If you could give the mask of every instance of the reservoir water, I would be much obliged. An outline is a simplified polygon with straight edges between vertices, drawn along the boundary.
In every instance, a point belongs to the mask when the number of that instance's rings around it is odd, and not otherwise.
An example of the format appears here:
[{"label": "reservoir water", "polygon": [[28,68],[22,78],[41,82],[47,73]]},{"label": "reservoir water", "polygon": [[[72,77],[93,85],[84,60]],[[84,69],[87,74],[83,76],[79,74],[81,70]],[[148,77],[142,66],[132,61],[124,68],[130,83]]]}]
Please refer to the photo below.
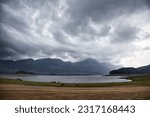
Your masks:
[{"label": "reservoir water", "polygon": [[43,75],[23,75],[25,76],[21,75],[0,75],[0,77],[4,78],[13,79],[18,79],[18,78],[23,80],[26,81],[44,82],[54,82],[69,83],[103,83],[118,82],[131,82],[131,80],[123,79],[126,77],[122,76],[103,76],[97,75],[81,76],[59,76]]}]

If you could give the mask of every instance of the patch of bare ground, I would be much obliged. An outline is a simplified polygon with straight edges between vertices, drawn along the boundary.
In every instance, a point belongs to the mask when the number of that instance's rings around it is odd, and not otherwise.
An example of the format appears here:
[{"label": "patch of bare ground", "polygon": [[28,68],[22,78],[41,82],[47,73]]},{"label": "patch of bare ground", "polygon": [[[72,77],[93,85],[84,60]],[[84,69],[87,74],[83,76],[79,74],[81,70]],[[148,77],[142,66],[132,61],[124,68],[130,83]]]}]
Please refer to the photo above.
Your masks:
[{"label": "patch of bare ground", "polygon": [[61,99],[68,100],[77,100],[81,99],[88,100],[103,99],[107,100],[114,99],[126,99],[124,100],[131,99],[150,99],[150,86],[124,86],[98,87],[58,87],[40,86],[30,86],[18,84],[0,84],[0,99],[23,99],[30,99],[30,100],[34,99],[45,100],[49,99],[54,100],[63,100]]}]

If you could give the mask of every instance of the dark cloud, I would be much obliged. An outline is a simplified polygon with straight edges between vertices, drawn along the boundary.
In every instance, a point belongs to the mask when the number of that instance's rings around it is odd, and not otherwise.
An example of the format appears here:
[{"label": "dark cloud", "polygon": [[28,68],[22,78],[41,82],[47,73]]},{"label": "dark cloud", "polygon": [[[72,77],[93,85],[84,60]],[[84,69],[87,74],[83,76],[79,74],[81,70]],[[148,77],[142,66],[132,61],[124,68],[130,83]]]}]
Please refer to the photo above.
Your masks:
[{"label": "dark cloud", "polygon": [[130,43],[128,42],[133,41],[138,38],[137,34],[141,31],[136,27],[130,26],[130,24],[126,24],[125,26],[124,24],[122,25],[117,26],[114,32],[114,37],[112,38],[112,42],[121,43]]},{"label": "dark cloud", "polygon": [[150,8],[150,0],[144,0],[147,6]]},{"label": "dark cloud", "polygon": [[[68,1],[69,5],[68,12],[71,18],[72,19],[68,26],[67,28],[69,31],[73,31],[76,35],[77,34],[76,31],[80,31],[80,27],[82,27],[86,26],[89,22],[89,20],[92,20],[94,22],[99,23],[109,23],[109,21],[114,19],[114,20],[120,16],[127,14],[129,14],[133,13],[137,11],[139,11],[144,8],[145,8],[145,5],[143,1],[139,0],[121,0],[123,1],[117,0],[81,0],[70,0],[72,1]],[[82,31],[84,31],[83,29]]]},{"label": "dark cloud", "polygon": [[[148,46],[150,34],[148,26],[150,26],[149,21],[150,16],[149,12],[150,0],[81,0],[24,0],[0,0],[0,59],[14,59],[31,58],[52,57],[56,57],[61,58],[65,60],[70,60],[74,61],[83,59],[91,57],[96,59],[102,62],[108,62],[124,64],[128,64],[129,61],[128,56],[132,56],[133,53],[137,53],[143,49],[141,48],[147,48]],[[148,52],[149,50],[145,51]]]}]

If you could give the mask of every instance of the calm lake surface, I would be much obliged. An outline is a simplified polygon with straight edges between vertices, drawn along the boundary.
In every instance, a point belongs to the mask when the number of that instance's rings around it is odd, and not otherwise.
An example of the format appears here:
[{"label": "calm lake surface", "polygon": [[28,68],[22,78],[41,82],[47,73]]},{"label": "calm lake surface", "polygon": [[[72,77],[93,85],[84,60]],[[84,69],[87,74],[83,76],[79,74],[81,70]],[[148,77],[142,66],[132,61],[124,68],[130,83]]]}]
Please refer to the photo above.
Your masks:
[{"label": "calm lake surface", "polygon": [[53,81],[64,83],[103,83],[118,82],[129,82],[132,80],[122,79],[126,77],[122,76],[106,76],[94,75],[90,76],[92,75],[86,76],[58,76],[42,75],[28,75],[24,76],[14,75],[0,75],[0,77],[5,78],[13,79],[17,79],[17,78],[21,79],[25,81],[29,81],[44,82],[55,82]]}]

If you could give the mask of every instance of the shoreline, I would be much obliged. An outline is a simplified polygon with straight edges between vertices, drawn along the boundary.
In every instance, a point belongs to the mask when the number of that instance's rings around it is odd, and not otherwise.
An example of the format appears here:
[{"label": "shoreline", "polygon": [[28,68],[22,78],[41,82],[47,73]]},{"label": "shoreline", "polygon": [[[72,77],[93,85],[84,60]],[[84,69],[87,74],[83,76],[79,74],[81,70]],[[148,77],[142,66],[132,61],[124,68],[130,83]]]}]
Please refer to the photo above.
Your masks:
[{"label": "shoreline", "polygon": [[[54,84],[54,83],[56,84],[63,84],[72,85],[73,87],[73,83],[75,85],[82,85],[80,84],[85,85],[83,84],[87,85],[87,84],[91,86],[93,84],[94,87],[94,84],[109,84],[114,83],[112,84],[118,83],[116,84],[122,83],[120,84],[124,83],[131,82],[133,81],[129,79],[127,79],[127,76],[117,76],[119,75],[115,76],[119,78],[116,79],[123,79],[125,80],[123,81],[118,81],[116,80],[116,83],[114,79],[114,81],[110,81],[108,80],[107,82],[107,76],[103,75],[105,76],[100,75],[102,76],[98,75],[90,75],[90,76],[92,80],[92,76],[95,77],[95,76],[104,77],[105,80],[104,81],[90,82],[79,82],[81,83],[75,82],[64,82],[60,80],[60,81],[58,80],[54,81],[56,80],[44,81],[45,80],[41,81],[36,80],[38,81],[35,80],[37,79],[30,81],[31,80],[27,80],[23,77],[26,76],[28,77],[33,76],[37,76],[35,75],[19,75],[11,74],[13,75],[9,74],[2,74],[4,75],[0,75],[0,80],[4,81],[6,83],[7,81],[10,82],[8,81],[12,82],[10,81],[17,83],[17,81],[21,81],[27,84],[38,84],[36,85],[40,84],[38,85],[43,84],[44,86],[44,84],[46,85],[51,83]],[[111,79],[111,76],[108,76],[109,79]],[[114,76],[113,74],[112,78],[112,80]],[[74,77],[77,77],[75,76],[71,75]],[[69,75],[65,76],[68,77],[68,76]],[[81,77],[83,76],[81,75],[80,75]],[[47,75],[50,76],[52,75]],[[41,76],[43,76],[42,74]],[[70,75],[69,77],[71,77]],[[55,85],[57,86],[59,85]]]}]

